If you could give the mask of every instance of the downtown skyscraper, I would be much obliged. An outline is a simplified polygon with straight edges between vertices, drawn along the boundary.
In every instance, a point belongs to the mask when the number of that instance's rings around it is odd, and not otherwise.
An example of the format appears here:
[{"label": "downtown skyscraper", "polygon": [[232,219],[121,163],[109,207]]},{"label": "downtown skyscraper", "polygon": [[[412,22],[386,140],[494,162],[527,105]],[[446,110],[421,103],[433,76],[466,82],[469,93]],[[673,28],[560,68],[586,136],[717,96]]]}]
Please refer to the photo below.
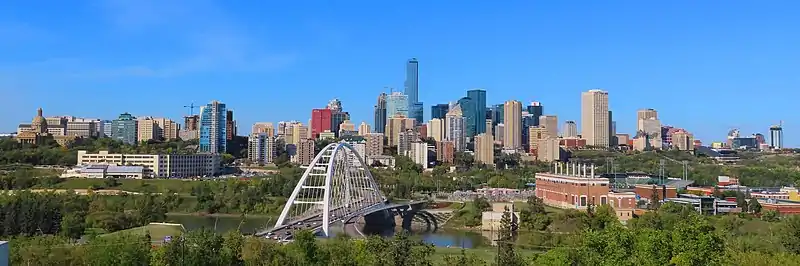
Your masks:
[{"label": "downtown skyscraper", "polygon": [[419,61],[415,58],[410,58],[406,64],[406,78],[404,86],[405,88],[404,94],[408,96],[408,118],[414,118],[416,123],[419,124],[423,122],[423,103],[419,101]]},{"label": "downtown skyscraper", "polygon": [[204,153],[220,154],[226,152],[227,140],[227,131],[226,127],[227,117],[227,110],[225,104],[217,101],[214,101],[200,108],[200,121],[199,152]]},{"label": "downtown skyscraper", "polygon": [[608,97],[608,92],[597,89],[593,89],[582,93],[581,98],[581,132],[582,138],[586,139],[586,145],[601,147],[609,147],[610,138],[609,137],[610,129]]},{"label": "downtown skyscraper", "polygon": [[384,133],[386,125],[387,119],[387,95],[384,91],[378,97],[376,105],[374,107],[374,121],[373,125],[375,133]]}]

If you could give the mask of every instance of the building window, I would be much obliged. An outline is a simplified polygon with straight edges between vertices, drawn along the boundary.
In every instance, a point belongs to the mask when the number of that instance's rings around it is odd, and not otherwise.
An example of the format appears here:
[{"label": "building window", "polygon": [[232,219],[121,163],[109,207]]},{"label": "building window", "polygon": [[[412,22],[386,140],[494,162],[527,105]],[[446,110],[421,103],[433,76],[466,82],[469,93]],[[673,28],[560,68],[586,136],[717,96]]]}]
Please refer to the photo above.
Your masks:
[{"label": "building window", "polygon": [[600,197],[601,203],[601,205],[606,205],[607,203],[607,197],[603,196]]},{"label": "building window", "polygon": [[585,196],[581,196],[580,199],[580,205],[578,206],[587,206],[587,197]]}]

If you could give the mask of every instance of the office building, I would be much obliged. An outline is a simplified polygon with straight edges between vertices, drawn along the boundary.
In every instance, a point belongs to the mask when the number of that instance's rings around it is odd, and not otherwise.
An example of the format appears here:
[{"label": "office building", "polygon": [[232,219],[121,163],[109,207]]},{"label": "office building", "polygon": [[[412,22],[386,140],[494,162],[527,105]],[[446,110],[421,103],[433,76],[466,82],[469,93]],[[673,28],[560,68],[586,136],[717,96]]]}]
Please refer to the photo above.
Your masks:
[{"label": "office building", "polygon": [[251,128],[251,134],[259,134],[264,133],[268,136],[275,136],[275,129],[272,122],[255,122]]},{"label": "office building", "polygon": [[226,140],[229,141],[233,139],[233,137],[237,135],[237,126],[233,116],[233,110],[226,110],[225,123],[225,128]]},{"label": "office building", "polygon": [[298,145],[302,139],[307,139],[309,135],[308,132],[309,130],[307,126],[297,121],[293,121],[293,123],[289,124],[291,134],[290,134],[286,137],[292,141],[290,142],[285,142],[288,143]]},{"label": "office building", "polygon": [[467,121],[466,130],[467,137],[471,139],[478,134],[486,132],[486,116],[485,118],[486,110],[486,91],[481,89],[475,89],[467,91],[467,96],[470,100],[470,104],[466,108],[462,105],[462,110]]},{"label": "office building", "polygon": [[356,129],[355,124],[354,124],[349,120],[344,120],[339,124],[339,128],[338,128],[340,132],[343,131],[349,131],[353,132],[357,130]]},{"label": "office building", "polygon": [[[652,149],[662,149],[661,122],[656,118],[651,117],[646,119],[638,120],[637,127],[638,129],[636,137],[644,139],[647,143],[647,145],[639,146],[642,150],[648,147]],[[673,136],[674,139],[674,133]]]},{"label": "office building", "polygon": [[140,166],[144,167],[144,174],[146,177],[159,178],[187,178],[209,176],[214,176],[220,172],[221,155],[217,154],[114,154],[107,151],[101,151],[95,154],[91,154],[84,150],[78,150],[77,165],[100,165],[104,164],[122,166]]},{"label": "office building", "polygon": [[292,162],[302,165],[309,165],[313,161],[315,154],[315,141],[312,139],[301,139],[299,144],[296,147],[296,153],[291,159]]},{"label": "office building", "polygon": [[371,133],[371,129],[368,123],[362,121],[358,128],[358,135],[361,136],[365,136],[370,133]]},{"label": "office building", "polygon": [[387,126],[385,131],[388,139],[388,146],[399,146],[399,136],[401,132],[405,132],[407,130],[414,130],[414,118],[408,118],[402,115],[397,115],[388,119]]},{"label": "office building", "polygon": [[[494,136],[494,142],[500,145],[502,145],[505,139],[504,137],[505,133],[505,125],[502,123],[498,123],[494,128],[494,132],[496,132]],[[526,136],[527,136],[527,134],[523,134]]]},{"label": "office building", "polygon": [[677,131],[672,133],[672,146],[679,150],[684,151],[690,151],[694,150],[694,135],[684,130],[680,129]]},{"label": "office building", "polygon": [[504,110],[505,112],[504,104],[497,104],[492,107],[493,111],[492,114],[492,124],[493,128],[495,125],[500,124],[504,123]]},{"label": "office building", "polygon": [[332,128],[332,110],[326,108],[324,109],[313,109],[311,119],[311,134],[314,139],[318,138],[319,134],[327,130],[330,131]]},{"label": "office building", "polygon": [[454,161],[455,146],[454,142],[450,141],[442,141],[440,142],[436,142],[436,153],[437,161],[452,164]]},{"label": "office building", "polygon": [[431,108],[431,118],[434,119],[444,119],[446,115],[449,110],[449,104],[436,104],[438,105],[433,105]]},{"label": "office building", "polygon": [[589,146],[602,147],[609,147],[609,139],[610,141],[609,131],[610,125],[608,109],[608,92],[596,89],[581,93],[581,132],[582,138],[586,139]]},{"label": "office building", "polygon": [[637,121],[641,120],[654,119],[658,119],[658,112],[654,109],[648,108],[646,109],[641,109],[637,111]]},{"label": "office building", "polygon": [[[335,133],[338,137],[339,136],[341,124],[345,122],[350,120],[350,116],[348,112],[337,111],[335,110],[331,110],[331,127],[330,131]],[[355,126],[349,127],[353,123],[349,123],[347,131],[351,133],[355,131]]]},{"label": "office building", "polygon": [[569,121],[565,121],[563,130],[563,134],[562,134],[564,138],[577,138],[578,136],[578,132],[577,125],[575,121],[567,120]]},{"label": "office building", "polygon": [[384,146],[384,135],[381,133],[369,133],[364,136],[366,140],[366,154],[367,158],[374,156],[378,156],[383,154]]},{"label": "office building", "polygon": [[374,120],[373,125],[376,133],[384,133],[388,117],[387,116],[387,93],[381,93],[378,97],[377,103],[374,107]]},{"label": "office building", "polygon": [[522,112],[521,107],[521,102],[513,100],[511,100],[504,103],[504,136],[503,147],[506,149],[517,149],[522,148],[522,138],[521,140],[522,122],[521,116]]},{"label": "office building", "polygon": [[179,138],[179,133],[180,125],[173,121],[169,119],[165,118],[153,118],[153,119],[158,127],[158,133],[157,137],[163,140],[170,140]]},{"label": "office building", "polygon": [[416,58],[412,58],[407,61],[406,66],[406,74],[405,87],[404,94],[408,96],[408,109],[409,113],[407,116],[415,119],[416,123],[422,123],[423,119],[423,104],[419,100],[419,74],[418,61]]},{"label": "office building", "polygon": [[477,163],[482,164],[490,165],[494,165],[494,144],[493,136],[489,134],[483,133],[482,134],[478,134],[475,138],[474,152],[475,154],[474,158]]},{"label": "office building", "polygon": [[228,122],[227,115],[228,113],[225,104],[217,101],[212,101],[212,102],[200,108],[199,150],[198,151],[202,153],[221,154],[225,153],[227,149],[227,120]]},{"label": "office building", "polygon": [[536,154],[538,149],[538,145],[540,141],[545,139],[556,138],[557,136],[549,136],[550,131],[543,127],[529,127],[528,140],[529,145],[528,150],[531,153]]},{"label": "office building", "polygon": [[101,128],[100,131],[102,131],[102,137],[108,137],[108,138],[112,137],[113,131],[113,129],[112,120],[102,120]]},{"label": "office building", "polygon": [[96,122],[92,121],[68,121],[66,127],[66,136],[75,136],[83,138],[87,138],[99,136],[97,131]]},{"label": "office building", "polygon": [[159,134],[158,131],[158,127],[153,119],[149,117],[139,117],[137,120],[137,142],[145,142],[156,139]]},{"label": "office building", "polygon": [[261,165],[269,164],[273,163],[276,156],[276,144],[275,137],[266,133],[252,133],[248,140],[248,159],[252,162]]},{"label": "office building", "polygon": [[784,148],[783,143],[783,132],[782,125],[775,125],[770,127],[770,147],[774,149],[782,149]]},{"label": "office building", "polygon": [[410,144],[410,148],[407,153],[409,158],[411,158],[414,163],[421,165],[423,169],[427,169],[429,167],[428,154],[428,150],[429,148],[427,142],[414,142]]},{"label": "office building", "polygon": [[337,98],[334,98],[330,100],[326,106],[326,109],[330,109],[333,112],[342,112],[343,110],[341,101]]},{"label": "office building", "polygon": [[543,107],[540,102],[531,102],[529,106],[527,106],[527,112],[532,116],[533,120],[530,126],[539,126],[540,124],[539,118],[543,115]]},{"label": "office building", "polygon": [[409,117],[409,101],[408,96],[400,92],[393,92],[387,96],[387,119],[397,116]]},{"label": "office building", "polygon": [[[16,140],[20,143],[38,145],[42,143],[47,139],[52,138],[61,146],[67,146],[74,142],[79,137],[75,136],[65,136],[66,128],[56,124],[56,132],[62,132],[62,134],[58,135],[51,133],[48,122],[43,116],[43,110],[39,107],[37,110],[37,116],[35,116],[30,124],[20,124],[17,131]],[[54,121],[54,123],[58,123],[61,121]]]},{"label": "office building", "polygon": [[551,162],[560,160],[564,157],[565,153],[561,147],[559,139],[553,138],[546,138],[544,139],[537,140],[536,147],[536,152],[537,160],[545,162]]},{"label": "office building", "polygon": [[542,115],[544,116],[540,116],[539,121],[540,122],[539,126],[547,130],[547,135],[553,138],[557,138],[559,136],[558,133],[558,120],[557,116],[553,115]]},{"label": "office building", "polygon": [[444,119],[437,118],[433,118],[428,122],[427,127],[427,137],[431,138],[438,142],[444,140],[445,126]]},{"label": "office building", "polygon": [[123,142],[127,144],[132,145],[136,144],[138,135],[137,132],[137,122],[135,117],[128,113],[122,113],[117,119],[112,121],[112,138]]},{"label": "office building", "polygon": [[456,105],[451,108],[446,115],[445,122],[445,126],[444,139],[451,142],[454,146],[455,151],[461,152],[465,150],[466,146],[466,119],[463,115],[461,105]]}]

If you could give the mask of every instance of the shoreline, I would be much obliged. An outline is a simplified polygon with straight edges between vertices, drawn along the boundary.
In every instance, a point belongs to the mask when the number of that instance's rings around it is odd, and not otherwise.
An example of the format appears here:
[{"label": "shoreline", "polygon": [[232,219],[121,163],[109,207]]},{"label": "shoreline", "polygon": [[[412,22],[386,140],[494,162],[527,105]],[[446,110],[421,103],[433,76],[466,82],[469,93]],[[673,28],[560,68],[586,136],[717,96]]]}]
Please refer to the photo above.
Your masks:
[{"label": "shoreline", "polygon": [[273,218],[276,216],[264,214],[246,214],[224,213],[214,213],[208,214],[210,213],[194,212],[167,212],[166,215],[169,216],[185,216],[208,217],[216,217],[235,218],[244,216],[246,218]]}]

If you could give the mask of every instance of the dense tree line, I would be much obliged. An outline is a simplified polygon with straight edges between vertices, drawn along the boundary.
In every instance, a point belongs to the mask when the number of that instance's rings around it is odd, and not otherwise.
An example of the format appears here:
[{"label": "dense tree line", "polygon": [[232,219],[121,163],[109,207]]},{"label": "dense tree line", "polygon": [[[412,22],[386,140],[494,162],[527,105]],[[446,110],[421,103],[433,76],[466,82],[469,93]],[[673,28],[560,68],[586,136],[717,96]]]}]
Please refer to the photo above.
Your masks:
[{"label": "dense tree line", "polygon": [[73,193],[37,193],[22,190],[0,194],[0,221],[1,225],[0,236],[14,236],[18,235],[29,236],[42,234],[51,235],[59,235],[70,238],[78,238],[85,234],[86,229],[94,228],[109,232],[140,226],[152,222],[160,222],[166,220],[166,212],[174,198],[150,194],[138,195],[109,196],[95,195],[84,196]]}]

